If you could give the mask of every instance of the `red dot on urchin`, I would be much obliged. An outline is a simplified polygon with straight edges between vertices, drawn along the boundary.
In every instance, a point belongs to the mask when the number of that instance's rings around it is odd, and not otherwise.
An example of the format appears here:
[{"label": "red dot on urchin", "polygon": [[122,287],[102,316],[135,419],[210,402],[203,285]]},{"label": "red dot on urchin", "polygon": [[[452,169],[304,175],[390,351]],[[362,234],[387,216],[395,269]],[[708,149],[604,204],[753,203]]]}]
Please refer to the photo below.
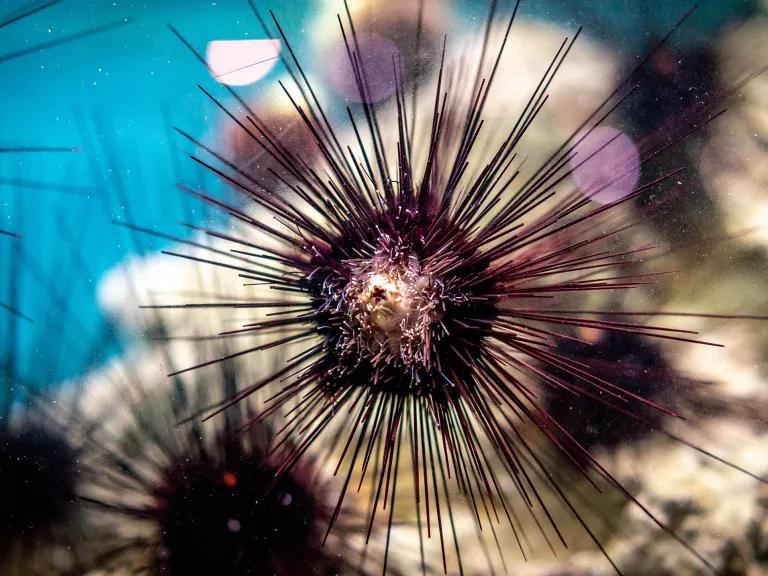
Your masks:
[{"label": "red dot on urchin", "polygon": [[232,472],[228,472],[223,473],[222,480],[224,485],[230,488],[235,488],[238,483],[238,479],[237,475]]}]

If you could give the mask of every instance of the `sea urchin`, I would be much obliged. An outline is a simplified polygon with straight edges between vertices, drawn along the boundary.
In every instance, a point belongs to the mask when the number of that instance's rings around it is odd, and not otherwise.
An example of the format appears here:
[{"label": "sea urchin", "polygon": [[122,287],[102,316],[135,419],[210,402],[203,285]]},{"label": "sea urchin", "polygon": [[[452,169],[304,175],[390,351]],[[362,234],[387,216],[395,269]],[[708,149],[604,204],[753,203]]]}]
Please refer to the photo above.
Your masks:
[{"label": "sea urchin", "polygon": [[[390,115],[371,102],[353,21],[340,25],[361,106],[347,109],[352,143],[343,144],[278,23],[273,22],[287,49],[286,66],[300,93],[285,92],[314,141],[321,162],[313,163],[279,143],[252,112],[242,121],[226,112],[271,160],[267,175],[245,170],[183,133],[219,163],[192,157],[242,192],[259,212],[255,215],[199,190],[183,189],[229,214],[251,233],[239,235],[209,230],[211,236],[234,243],[251,264],[236,266],[216,262],[280,296],[210,306],[265,310],[268,316],[235,332],[268,340],[229,356],[302,345],[276,373],[242,390],[217,410],[223,410],[260,389],[277,388],[253,423],[285,410],[286,424],[278,431],[276,446],[291,446],[276,473],[278,477],[292,469],[311,448],[333,453],[344,480],[335,513],[339,513],[349,487],[371,480],[370,526],[379,510],[394,518],[400,469],[408,458],[418,518],[428,536],[438,533],[444,569],[449,525],[460,563],[451,492],[455,488],[468,506],[479,530],[506,517],[524,556],[529,525],[547,542],[564,539],[550,511],[553,499],[572,513],[602,550],[600,543],[536,449],[529,430],[536,430],[591,483],[604,482],[641,507],[656,523],[706,564],[704,559],[638,501],[601,466],[548,409],[535,390],[541,385],[557,395],[584,397],[630,413],[649,409],[672,416],[674,412],[615,380],[588,355],[575,357],[559,352],[558,344],[579,339],[567,330],[581,328],[706,345],[691,330],[607,318],[616,312],[584,310],[582,299],[595,294],[615,294],[643,286],[654,279],[641,268],[644,255],[659,246],[637,244],[625,206],[663,182],[676,178],[680,170],[670,171],[619,197],[600,203],[570,185],[569,174],[592,156],[579,157],[579,145],[638,89],[636,81],[652,54],[544,161],[531,170],[519,156],[521,141],[547,102],[547,91],[577,38],[563,41],[523,110],[505,126],[488,126],[482,118],[520,2],[503,28],[493,25],[497,7],[494,1],[479,62],[469,80],[462,61],[450,72],[443,52],[425,120],[424,98],[413,97],[418,109],[409,110],[399,82]],[[719,113],[715,101],[661,146],[641,152],[638,170]],[[492,38],[499,41],[495,57],[489,46]]]}]

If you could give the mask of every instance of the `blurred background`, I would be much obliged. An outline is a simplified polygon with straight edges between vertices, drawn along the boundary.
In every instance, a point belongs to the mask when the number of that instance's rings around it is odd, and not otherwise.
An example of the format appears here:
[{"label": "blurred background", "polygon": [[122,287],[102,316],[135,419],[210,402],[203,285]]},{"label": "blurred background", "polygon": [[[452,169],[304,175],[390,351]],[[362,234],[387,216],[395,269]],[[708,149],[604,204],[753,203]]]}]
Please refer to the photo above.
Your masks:
[{"label": "blurred background", "polygon": [[[286,51],[282,40],[264,31],[245,0],[136,2],[100,0],[51,2],[0,1],[0,231],[0,311],[0,378],[3,382],[3,411],[30,391],[47,391],[83,379],[157,336],[157,326],[136,311],[150,300],[179,293],[192,284],[189,271],[152,260],[162,250],[196,238],[194,226],[227,222],[177,190],[177,183],[200,187],[225,198],[233,192],[188,157],[197,146],[173,130],[176,126],[203,144],[250,162],[225,113],[198,85],[241,114],[245,102],[282,126],[284,109],[276,82],[286,76],[277,55]],[[711,94],[735,91],[726,116],[697,133],[668,155],[668,162],[691,165],[683,190],[669,191],[650,215],[640,203],[632,209],[647,221],[646,234],[666,240],[677,250],[675,262],[688,271],[647,295],[663,309],[765,314],[768,309],[768,88],[764,75],[741,87],[739,82],[768,65],[768,4],[759,0],[705,0],[650,65],[640,97],[622,110],[618,128],[631,135],[638,146],[654,134],[673,139],[680,113]],[[521,49],[555,45],[582,25],[584,52],[564,68],[564,87],[551,103],[550,130],[534,137],[552,147],[563,135],[557,125],[586,110],[668,33],[691,3],[665,0],[527,0],[522,3]],[[273,9],[321,97],[336,120],[345,118],[345,105],[356,105],[340,62],[336,13],[344,9],[337,0],[254,0],[262,15]],[[438,61],[440,39],[445,33],[449,44],[482,35],[489,6],[485,0],[427,1],[425,53],[407,54],[405,38],[414,28],[410,1],[348,0],[353,11],[387,11],[372,27],[383,41],[374,51],[400,50],[413,66],[413,77],[428,78]],[[712,321],[703,328],[725,341],[736,353],[727,360],[667,348],[670,365],[709,382],[720,382],[746,403],[765,400],[768,335],[764,323],[729,326]],[[725,574],[768,574],[767,528],[762,525],[753,549]],[[520,574],[592,574],[590,556],[565,572],[551,564],[520,569]],[[619,553],[661,557],[654,540],[627,552],[629,538],[618,543]],[[519,87],[513,73],[504,87],[511,95],[530,91],[523,61]],[[631,452],[614,456],[637,479],[638,457]],[[45,44],[112,23],[115,27],[58,45]],[[743,457],[765,468],[768,443]],[[744,513],[754,521],[756,503],[766,496],[756,493]],[[636,574],[693,574],[639,567]],[[728,539],[728,520],[721,520],[719,538]],[[41,8],[27,17],[13,18],[36,6]],[[392,95],[383,86],[381,101]],[[723,490],[716,480],[709,490]]]},{"label": "blurred background", "polygon": [[[20,248],[4,241],[0,247],[4,265],[16,261],[11,251],[21,250],[21,268],[4,274],[0,302],[12,302],[36,323],[3,324],[3,339],[15,342],[15,365],[22,374],[50,366],[49,378],[60,381],[79,369],[92,341],[98,340],[103,320],[96,297],[98,281],[107,270],[138,250],[127,233],[114,227],[113,219],[149,226],[174,226],[178,221],[202,219],[200,212],[187,214],[173,186],[204,174],[185,158],[184,143],[173,136],[172,126],[179,126],[193,136],[215,142],[227,127],[225,114],[195,87],[200,83],[210,88],[217,82],[168,28],[171,23],[202,53],[216,41],[266,38],[245,1],[191,2],[63,2],[1,29],[4,51],[10,53],[61,36],[125,18],[126,25],[89,38],[0,63],[3,83],[0,117],[3,146],[61,146],[77,148],[78,152],[42,155],[9,153],[1,155],[0,220],[4,229],[20,230],[27,239]],[[616,0],[603,3],[535,0],[521,5],[524,17],[558,25],[571,32],[580,25],[620,67],[629,65],[665,34],[688,5],[681,2]],[[679,84],[704,90],[720,76],[715,55],[721,34],[728,26],[761,12],[759,2],[747,0],[721,1],[707,0],[675,37],[674,44],[689,70]],[[258,1],[260,11],[276,10],[299,55],[316,77],[325,72],[310,56],[319,43],[337,41],[338,30],[329,13],[336,14],[332,1],[295,0],[290,3]],[[487,15],[486,1],[440,2],[443,20],[438,24],[448,36],[479,32]],[[279,63],[256,71],[256,79],[245,77],[239,93],[248,101],[275,99],[274,83],[283,72]],[[46,354],[60,355],[45,344],[47,327],[76,322],[78,336],[54,362]],[[169,243],[147,237],[142,240],[145,250],[157,250]],[[5,1],[2,10],[12,14],[30,3]],[[759,65],[758,54],[746,50],[743,57]],[[74,318],[63,312],[62,306],[75,313]],[[327,80],[319,89],[330,91]],[[670,106],[660,101],[653,108]]]}]

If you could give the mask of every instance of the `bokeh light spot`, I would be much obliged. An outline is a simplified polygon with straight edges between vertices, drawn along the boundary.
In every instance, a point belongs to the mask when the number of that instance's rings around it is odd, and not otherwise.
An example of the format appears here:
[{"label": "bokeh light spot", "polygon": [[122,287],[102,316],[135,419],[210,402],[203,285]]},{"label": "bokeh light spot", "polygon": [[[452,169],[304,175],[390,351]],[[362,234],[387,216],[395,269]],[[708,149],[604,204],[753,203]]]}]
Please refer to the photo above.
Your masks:
[{"label": "bokeh light spot", "polygon": [[602,126],[594,129],[575,146],[574,155],[570,161],[572,176],[579,189],[593,200],[602,204],[607,204],[624,198],[635,189],[640,177],[639,152],[631,138],[621,131],[612,127]]},{"label": "bokeh light spot", "polygon": [[218,40],[209,42],[206,51],[206,61],[212,75],[218,82],[229,85],[241,86],[254,83],[268,74],[278,61],[280,50],[280,41],[273,39],[260,39],[258,40]]},{"label": "bokeh light spot", "polygon": [[[365,80],[365,99],[360,92],[345,43],[340,40],[330,51],[330,58],[327,59],[325,73],[333,89],[341,96],[355,102],[377,103],[385,100],[394,94],[398,83],[403,75],[401,54],[395,44],[388,37],[377,35],[359,35],[356,48],[352,42],[350,47],[357,50],[358,57],[361,62]],[[394,73],[397,65],[397,79]]]}]

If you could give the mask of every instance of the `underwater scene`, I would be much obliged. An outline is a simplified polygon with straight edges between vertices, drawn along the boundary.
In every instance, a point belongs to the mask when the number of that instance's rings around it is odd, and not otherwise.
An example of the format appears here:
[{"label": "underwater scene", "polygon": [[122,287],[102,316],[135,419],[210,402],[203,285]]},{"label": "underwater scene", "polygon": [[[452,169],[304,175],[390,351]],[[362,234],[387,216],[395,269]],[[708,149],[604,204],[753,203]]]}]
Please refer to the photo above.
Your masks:
[{"label": "underwater scene", "polygon": [[768,576],[768,0],[0,0],[0,576],[318,576],[347,575],[674,576]]}]

